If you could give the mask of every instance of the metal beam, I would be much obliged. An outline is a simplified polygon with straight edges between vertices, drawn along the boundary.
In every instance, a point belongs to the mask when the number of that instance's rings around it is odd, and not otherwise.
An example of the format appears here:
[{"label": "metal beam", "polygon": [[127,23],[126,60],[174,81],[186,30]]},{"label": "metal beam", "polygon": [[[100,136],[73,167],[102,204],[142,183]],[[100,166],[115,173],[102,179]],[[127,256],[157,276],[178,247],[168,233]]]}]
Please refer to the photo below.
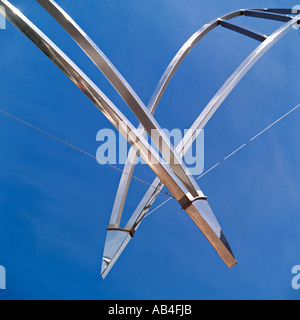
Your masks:
[{"label": "metal beam", "polygon": [[[179,165],[185,151],[184,147],[191,144],[195,140],[196,131],[203,128],[224,100],[243,77],[260,58],[266,52],[283,36],[291,29],[293,24],[299,19],[261,11],[241,10],[230,15],[227,19],[243,14],[247,16],[283,21],[289,21],[286,25],[279,29],[259,46],[244,62],[228,80],[196,120],[190,131],[184,138],[184,146],[177,147],[176,151],[165,136],[159,134],[160,141],[171,151],[175,165],[170,167],[163,164],[161,159],[157,153],[153,152],[146,140],[140,134],[136,133],[136,129],[128,120],[87,76],[48,38],[22,14],[6,0],[0,0],[0,4],[6,8],[6,18],[11,22],[22,32],[67,75],[125,137],[146,162],[158,177],[154,182],[155,190],[148,191],[143,200],[146,204],[140,213],[138,212],[131,217],[125,232],[117,228],[108,229],[107,238],[102,268],[103,277],[111,267],[115,258],[119,256],[128,241],[127,237],[133,234],[129,224],[134,220],[134,228],[138,227],[144,215],[160,192],[159,188],[165,185],[203,233],[229,268],[234,265],[236,261],[225,237],[207,201],[202,199],[196,201],[195,197],[198,193],[199,188],[196,182],[186,174],[186,167]],[[161,129],[149,111],[132,90],[130,98],[121,95],[141,122],[148,133],[153,129]],[[83,34],[77,33],[79,26],[72,24],[76,31],[72,36],[79,42],[84,38],[87,42],[86,51],[93,47],[93,43]],[[101,54],[96,48],[96,53],[109,68],[107,73],[111,72],[122,82],[122,80]],[[120,91],[129,89],[126,83],[113,83]],[[219,19],[203,29],[208,32],[219,24]],[[181,54],[188,53],[191,49],[186,47]],[[158,88],[166,88],[165,83],[159,83]],[[54,3],[54,1],[38,0],[40,2]],[[172,74],[173,70],[167,70],[167,81],[169,74]],[[156,96],[153,106],[161,98]],[[70,16],[65,16],[63,22],[67,21]],[[181,57],[175,58],[175,62],[180,61]],[[143,208],[141,203],[138,208]],[[99,69],[103,72],[103,66]],[[114,256],[110,257],[113,252]]]},{"label": "metal beam", "polygon": [[162,155],[169,165],[172,170],[185,186],[194,198],[202,194],[191,174],[184,164],[182,158],[177,154],[175,149],[168,138],[152,115],[134,91],[123,77],[105,55],[80,27],[76,23],[61,7],[52,0],[37,0],[67,32],[90,58],[115,88],[133,112],[147,132]]},{"label": "metal beam", "polygon": [[[204,26],[191,36],[188,41],[184,44],[175,56],[165,71],[152,95],[147,107],[152,114],[154,114],[161,99],[167,87],[177,70],[188,54],[201,39],[211,31],[218,26],[218,19],[214,19],[209,23]],[[123,170],[124,172],[121,177],[115,199],[111,216],[110,224],[115,224],[119,226],[127,194],[131,180],[131,176],[127,173],[132,173],[134,169],[137,157],[136,151],[132,148],[130,148],[129,155]],[[242,15],[242,11],[238,10],[225,15],[221,18],[229,20]],[[143,128],[140,124],[139,129]]]},{"label": "metal beam", "polygon": [[244,12],[243,10],[243,15],[250,17],[253,17],[266,19],[278,21],[285,22],[287,22],[294,18],[288,15],[284,15],[270,12],[259,11],[251,10],[245,10]]},{"label": "metal beam", "polygon": [[300,10],[298,9],[282,9],[270,8],[268,9],[264,9],[264,11],[269,12],[283,14],[291,15],[290,14],[296,15],[300,14]]},{"label": "metal beam", "polygon": [[244,27],[234,23],[226,21],[227,20],[220,19],[219,22],[221,26],[225,28],[236,32],[244,35],[248,37],[252,38],[261,42],[265,41],[267,39],[267,35],[261,33],[257,31],[253,30],[249,28]]},{"label": "metal beam", "polygon": [[[17,9],[6,0],[0,0],[0,4],[4,6],[7,19],[13,24],[25,35],[69,78],[91,101],[135,148],[153,171],[166,186],[178,202],[202,232],[229,268],[235,265],[236,261],[225,237],[212,211],[206,201],[202,199],[194,202],[196,199],[190,195],[184,185],[176,177],[169,167],[163,164],[161,159],[157,153],[152,150],[146,140],[136,132],[136,130],[128,120],[101,91],[63,52]],[[122,237],[128,232],[116,231],[109,230],[108,235],[118,236],[122,235],[121,243],[126,239]],[[106,250],[115,249],[116,244],[112,244],[111,239],[108,239]],[[110,258],[105,256],[102,263],[109,263]]]},{"label": "metal beam", "polygon": [[[221,104],[229,94],[247,73],[264,54],[287,33],[291,30],[293,25],[298,21],[297,17],[277,30],[265,41],[256,49],[249,56],[240,66],[226,82],[199,116],[192,126],[192,132],[200,128],[203,128]],[[136,230],[140,225],[144,217],[149,210],[159,194],[159,190],[163,187],[163,183],[157,178],[156,178],[136,209],[129,221],[128,220],[127,226],[133,226]],[[108,270],[104,269],[104,277],[111,268],[130,240],[129,236],[117,249],[112,257]],[[190,139],[193,139],[193,135],[191,135]],[[157,188],[154,192],[152,188]],[[185,148],[180,151],[184,152]],[[180,150],[178,150],[179,154]]]},{"label": "metal beam", "polygon": [[[158,84],[152,96],[148,105],[148,108],[153,115],[168,85],[179,67],[189,53],[202,38],[218,26],[220,20],[226,21],[228,26],[228,21],[244,14],[245,10],[237,10],[225,15],[220,18],[215,19],[205,25],[190,37],[188,41],[184,44],[175,56],[165,71]],[[112,212],[111,224],[115,221],[121,222],[120,221],[131,178],[127,173],[132,173],[135,165],[134,157],[138,156],[131,147],[129,154],[131,161],[127,161],[124,167],[124,172],[122,175],[117,192]],[[259,32],[255,32],[261,41],[266,39],[264,35],[259,36]],[[265,11],[269,9],[250,9],[248,11]],[[270,19],[269,15],[267,19]]]},{"label": "metal beam", "polygon": [[[183,138],[186,142],[191,139],[195,139],[193,134],[196,130],[203,129],[209,120],[230,93],[242,79],[247,73],[259,60],[262,56],[266,53],[286,34],[291,30],[292,30],[292,26],[299,20],[295,18],[283,26],[277,30],[265,41],[255,49],[241,65],[237,69],[212,99],[199,116],[191,127],[190,135]],[[157,186],[158,179],[153,182],[153,186]],[[180,153],[184,152],[185,148],[177,151]]]},{"label": "metal beam", "polygon": [[[219,19],[216,19],[207,24],[194,34],[182,47],[176,55],[166,70],[158,84],[157,87],[152,96],[149,103],[148,108],[155,111],[161,98],[174,74],[187,55],[202,38],[216,27],[218,26],[218,20],[223,19],[231,19],[241,15],[244,10],[240,10],[229,14]],[[157,178],[156,178],[127,223],[127,227],[131,226],[136,230],[149,210],[159,194],[159,191],[153,191],[153,188],[158,188],[156,190],[163,188],[163,183]],[[116,196],[111,218],[111,223],[116,217],[121,218],[122,212],[130,181],[130,177],[124,173],[121,178]],[[130,240],[129,235],[126,240],[120,244],[117,251],[112,256],[109,264],[104,263],[103,272],[103,277],[105,277],[115,262]],[[208,110],[206,116],[202,113],[192,126],[194,134],[192,136],[193,141],[196,138],[195,131],[200,128],[199,119],[205,119],[209,113]],[[132,172],[134,167],[134,163],[132,160],[127,162],[124,168],[124,172]],[[129,155],[131,159],[134,155],[135,151],[131,149]],[[256,55],[259,56],[259,51]],[[272,35],[274,36],[276,32]],[[204,128],[205,123],[203,125]]]},{"label": "metal beam", "polygon": [[105,95],[83,72],[72,60],[68,57],[47,37],[30,21],[17,9],[6,0],[0,0],[0,3],[5,9],[6,18],[13,24],[26,36],[75,84],[89,99],[106,117],[112,124],[128,141],[140,154],[144,160],[155,173],[163,179],[170,188],[172,195],[181,202],[185,200],[188,204],[191,199],[188,194],[188,191],[181,182],[153,149],[143,137],[136,133],[136,129],[130,122],[110,100]]},{"label": "metal beam", "polygon": [[[188,54],[201,39],[207,34],[211,31],[218,26],[218,22],[220,19],[225,20],[232,19],[241,15],[246,11],[244,10],[238,10],[222,17],[214,20],[204,26],[199,30],[186,42],[175,56],[167,68],[157,86],[150,100],[149,106],[152,110],[157,108],[158,104],[162,97],[167,87],[175,73],[178,68]],[[193,130],[193,139],[196,138],[195,134],[195,130],[200,127],[198,126],[199,120],[204,117],[202,113],[192,126]],[[123,182],[120,186],[122,190],[122,185],[126,185]],[[257,10],[267,10],[265,9],[254,9]],[[126,181],[130,180],[129,176]],[[212,98],[211,102],[215,101]]]}]

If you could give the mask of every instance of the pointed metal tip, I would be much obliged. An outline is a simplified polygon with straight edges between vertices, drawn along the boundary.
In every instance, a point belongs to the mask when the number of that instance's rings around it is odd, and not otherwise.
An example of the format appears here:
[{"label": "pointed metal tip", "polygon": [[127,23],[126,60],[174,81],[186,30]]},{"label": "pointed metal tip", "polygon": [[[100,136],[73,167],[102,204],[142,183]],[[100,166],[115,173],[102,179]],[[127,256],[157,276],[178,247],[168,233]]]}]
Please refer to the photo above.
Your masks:
[{"label": "pointed metal tip", "polygon": [[101,272],[101,276],[104,280],[105,279],[108,273],[107,267],[108,268],[112,260],[110,259],[111,258],[103,257],[102,261]]},{"label": "pointed metal tip", "polygon": [[227,267],[230,268],[231,268],[238,264],[239,263],[235,260],[236,261],[232,264]]},{"label": "pointed metal tip", "polygon": [[231,248],[223,232],[223,230],[221,230],[220,239],[224,245],[231,254],[234,259],[235,257]]},{"label": "pointed metal tip", "polygon": [[230,268],[231,268],[237,264],[237,262],[235,258],[234,254],[225,236],[223,232],[223,230],[221,230],[220,237],[220,239],[223,244],[228,251],[231,256],[231,259],[227,260],[227,262],[225,262],[229,269]]},{"label": "pointed metal tip", "polygon": [[122,231],[109,230],[107,233],[104,251],[102,262],[101,271],[101,276],[104,280],[114,265],[125,248],[131,239],[130,233]]},{"label": "pointed metal tip", "polygon": [[193,203],[193,205],[187,208],[186,211],[198,227],[203,233],[226,264],[230,268],[237,264],[234,255],[230,246],[211,208],[206,200],[200,200]]}]

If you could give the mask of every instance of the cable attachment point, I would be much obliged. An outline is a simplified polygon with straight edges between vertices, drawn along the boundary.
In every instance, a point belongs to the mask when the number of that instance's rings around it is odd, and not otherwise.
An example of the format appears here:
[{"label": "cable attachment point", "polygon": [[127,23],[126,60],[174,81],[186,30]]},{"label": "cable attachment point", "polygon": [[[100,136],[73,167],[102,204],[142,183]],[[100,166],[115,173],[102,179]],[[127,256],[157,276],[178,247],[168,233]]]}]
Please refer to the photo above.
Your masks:
[{"label": "cable attachment point", "polygon": [[195,202],[201,200],[207,200],[207,197],[203,195],[201,196],[196,197],[184,205],[183,205],[181,209],[184,210],[185,210]]},{"label": "cable attachment point", "polygon": [[129,233],[129,235],[133,238],[136,231],[134,227],[128,226],[127,225],[124,229],[120,228],[113,227],[109,227],[105,230],[110,231],[119,231]]}]

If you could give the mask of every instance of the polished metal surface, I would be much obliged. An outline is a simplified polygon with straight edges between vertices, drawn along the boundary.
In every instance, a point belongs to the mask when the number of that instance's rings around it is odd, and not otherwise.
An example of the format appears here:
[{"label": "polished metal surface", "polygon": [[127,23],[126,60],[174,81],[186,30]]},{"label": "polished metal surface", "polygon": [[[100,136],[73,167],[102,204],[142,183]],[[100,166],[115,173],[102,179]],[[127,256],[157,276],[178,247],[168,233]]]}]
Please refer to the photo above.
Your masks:
[{"label": "polished metal surface", "polygon": [[[148,108],[153,115],[167,87],[175,73],[188,54],[201,39],[220,24],[220,21],[228,21],[244,14],[244,10],[237,10],[212,21],[204,26],[194,34],[190,38],[182,47],[173,59],[165,71],[156,88],[152,96],[148,105]],[[131,147],[129,154],[129,158],[124,167],[124,172],[122,175],[116,195],[111,217],[111,224],[115,223],[119,225],[130,182],[131,178],[127,173],[132,173],[134,169],[134,165],[135,161],[132,160],[136,157],[136,153]],[[269,9],[254,9],[257,10],[265,11]],[[265,41],[265,36],[261,35],[264,39],[260,38]],[[136,213],[132,216],[135,217]],[[194,140],[196,137],[194,134]],[[153,184],[157,186],[157,183]]]},{"label": "polished metal surface", "polygon": [[[103,68],[102,63],[106,61],[106,68],[108,65],[108,71],[107,76],[110,77],[112,83],[116,88],[120,87],[124,90],[124,83],[121,78],[121,82],[115,81],[111,77],[111,73],[118,78],[119,77],[113,68],[109,68],[110,67],[106,57],[103,54],[92,42],[73,20],[53,1],[38,0],[54,17],[59,17],[58,21],[69,33],[77,43],[79,43],[84,50],[91,58],[99,68],[101,71]],[[189,176],[187,169],[183,168],[184,175],[180,174],[181,166],[177,165],[176,167],[170,165],[171,168],[177,176],[181,178],[181,180],[185,185],[193,198],[198,197],[199,195],[203,197],[199,187],[193,178]],[[109,226],[110,230],[108,232],[110,235],[114,227],[116,234],[120,234],[119,225],[121,216],[113,212]],[[122,209],[124,205],[123,198],[119,199],[117,196],[117,203]],[[158,124],[157,124],[150,127],[150,131],[146,129],[147,132],[151,134],[151,130],[155,129],[160,130]],[[137,117],[145,129],[145,122],[144,117],[139,118],[136,112]],[[132,101],[126,101],[133,111],[135,110],[134,105],[132,108]],[[163,150],[165,150],[164,146],[161,150],[163,157],[164,155]],[[139,108],[143,109],[143,106],[139,105]],[[175,160],[170,159],[172,164]],[[194,189],[190,188],[191,184]],[[101,59],[101,63],[97,62]],[[123,193],[127,193],[126,189]],[[108,266],[107,262],[104,266]],[[180,204],[183,204],[182,200]],[[90,53],[93,52],[93,55]]]},{"label": "polished metal surface", "polygon": [[17,9],[5,0],[0,0],[0,4],[5,8],[6,14],[6,18],[13,24],[33,42],[52,62],[58,66],[61,70],[90,100],[106,117],[134,147],[139,151],[141,156],[153,171],[165,181],[166,185],[169,185],[170,191],[178,201],[185,202],[191,201],[188,196],[188,191],[181,182],[153,149],[144,138],[140,136],[136,129],[130,122],[108,98],[104,94],[63,52],[32,23]]},{"label": "polished metal surface", "polygon": [[[167,87],[175,73],[188,54],[199,41],[219,24],[219,19],[215,19],[204,26],[193,35],[189,39],[182,47],[173,59],[165,71],[158,84],[148,104],[148,108],[151,113],[154,114],[161,99]],[[137,157],[137,152],[131,147],[129,154],[126,164],[125,164],[117,192],[111,216],[110,224],[114,224],[119,225],[128,191],[131,180],[130,174],[133,172]],[[238,10],[222,17],[222,19],[230,20],[242,14],[242,10]],[[140,215],[135,212],[131,220],[136,218]],[[139,130],[143,127],[140,125]],[[156,187],[157,183],[156,184],[152,187]]]},{"label": "polished metal surface", "polygon": [[[151,138],[163,157],[168,163],[170,167],[176,175],[194,197],[198,196],[202,192],[184,164],[181,157],[177,154],[175,149],[166,135],[152,115],[134,91],[105,55],[67,13],[52,0],[37,0],[57,21],[69,34],[103,73],[115,88],[133,112]],[[155,129],[156,135],[152,134]]]},{"label": "polished metal surface", "polygon": [[[276,31],[265,41],[256,49],[253,52],[239,67],[226,82],[209,103],[202,112],[196,120],[192,126],[189,135],[184,137],[185,141],[194,139],[193,132],[200,129],[203,129],[209,120],[218,108],[234,88],[246,74],[261,57],[281,38],[288,32],[290,31],[292,27],[298,20],[298,18],[295,18],[280,28]],[[157,180],[156,178],[152,185],[157,186]],[[185,148],[181,150],[177,150],[179,153],[184,152]]]},{"label": "polished metal surface", "polygon": [[[169,167],[162,163],[162,159],[150,147],[145,139],[138,134],[133,126],[125,117],[101,91],[53,42],[48,38],[17,9],[5,0],[0,0],[0,4],[4,6],[6,10],[6,18],[13,24],[23,33],[71,79],[78,87],[95,105],[107,118],[139,152],[141,156],[158,177],[160,178],[181,206],[186,206],[195,198],[177,178]],[[227,264],[231,264],[232,259],[231,254],[226,252],[226,248],[224,249],[215,238],[210,236],[214,232],[197,211],[191,209],[195,208],[192,205],[185,210],[192,218],[199,228],[206,233],[206,236],[214,247]],[[104,261],[109,265],[110,257],[106,256]],[[110,232],[123,232],[115,230]]]},{"label": "polished metal surface", "polygon": [[[165,71],[158,84],[152,96],[148,105],[148,108],[153,115],[159,103],[172,78],[181,64],[190,52],[201,39],[220,24],[220,20],[227,21],[243,15],[244,10],[238,10],[213,20],[209,23],[205,25],[190,37],[186,43],[181,48],[175,56]],[[131,147],[127,162],[124,167],[124,172],[122,175],[117,192],[112,212],[110,224],[115,224],[119,225],[123,209],[131,179],[130,175],[125,173],[132,173],[136,162],[132,159],[136,159],[137,155],[134,149]],[[194,139],[197,137],[195,134]]]},{"label": "polished metal surface", "polygon": [[[299,18],[286,15],[294,13],[291,9],[263,9],[239,10],[214,20],[195,33],[179,51],[165,71],[154,92],[147,108],[126,81],[109,60],[76,23],[53,0],[37,0],[65,29],[98,67],[115,88],[136,116],[141,123],[139,128],[144,128],[144,133],[140,133],[94,83],[48,38],[17,9],[6,0],[0,0],[0,4],[5,8],[6,18],[34,43],[89,99],[121,133],[132,146],[124,170],[127,174],[122,175],[107,233],[101,272],[102,278],[106,276],[140,225],[144,217],[165,184],[174,197],[202,232],[229,268],[236,264],[234,255],[212,210],[197,183],[182,162],[182,158],[187,150],[186,146],[191,146],[198,133],[206,124],[222,103],[238,83],[261,57],[281,38],[290,31]],[[219,25],[253,38],[262,42],[240,66],[226,82],[204,109],[176,149],[172,145],[153,116],[160,100],[176,70],[193,47],[208,33]],[[130,181],[131,176],[138,152],[157,176],[147,192],[124,228],[120,228],[120,221]],[[227,21],[241,15],[258,18],[268,19],[287,22],[269,37],[249,29]],[[169,165],[165,164],[162,159],[150,146],[144,138],[146,131],[150,134],[153,129],[157,130],[158,134],[154,141],[165,159],[171,157]]]},{"label": "polished metal surface", "polygon": [[[264,41],[268,39],[267,42],[259,46],[241,65],[218,92],[203,111],[192,126],[192,133],[190,138],[194,140],[196,136],[192,134],[198,129],[203,128],[209,119],[237,84],[246,74],[251,67],[282,37],[289,31],[290,31],[293,24],[297,23],[298,18],[293,18],[293,20],[276,31],[269,37],[264,37]],[[154,202],[159,194],[159,191],[153,191],[153,188],[161,189],[163,187],[163,183],[157,178],[156,178],[136,209],[126,225],[138,227]],[[158,87],[151,100],[159,102],[159,99],[155,98],[159,96],[159,92],[165,91],[166,87],[162,90],[164,82],[168,84],[172,76],[172,66],[180,61],[179,54],[177,54],[161,79],[168,79],[167,82],[160,81]],[[125,201],[124,197],[126,198],[128,188],[128,184],[124,183],[123,177],[126,175],[124,173],[121,179],[116,198],[115,205],[119,211],[119,217],[124,207],[118,207],[117,197],[122,197],[122,193],[126,187],[126,192],[124,192],[122,200]],[[206,31],[206,30],[211,28],[211,26],[216,24],[216,20],[201,29]],[[133,165],[127,164],[125,165],[126,170],[132,170]],[[186,51],[181,50],[181,56],[187,55]],[[233,16],[239,16],[238,12],[234,12]],[[188,149],[177,150],[182,156],[181,152]],[[189,45],[184,45],[183,48],[188,49]],[[124,244],[119,250],[124,250],[125,246]],[[190,39],[187,44],[191,43]],[[268,9],[260,9],[264,11]],[[105,269],[103,272],[106,274]]]},{"label": "polished metal surface", "polygon": [[[226,82],[223,86],[213,98],[200,115],[194,123],[191,128],[190,135],[185,137],[185,142],[187,138],[194,140],[195,134],[196,130],[203,129],[206,124],[213,114],[225,99],[238,83],[242,78],[257,61],[282,37],[290,30],[293,24],[297,22],[298,18],[294,18],[291,22],[285,25],[276,31],[269,37],[267,41],[259,46],[240,66],[235,72]],[[185,150],[183,149],[181,150],[177,150],[179,154]],[[154,187],[158,183],[153,183]]]},{"label": "polished metal surface", "polygon": [[[85,52],[91,52],[91,50],[95,49],[94,53],[94,57],[90,57],[98,66],[101,71],[102,66],[99,62],[98,64],[96,59],[102,58],[102,62],[106,60],[102,56],[102,52],[96,48],[91,41],[85,34],[83,31],[78,33],[79,28],[71,18],[61,9],[58,6],[54,1],[44,1],[40,0],[39,3],[47,3],[46,7],[48,11],[52,13],[54,17],[59,16],[60,17],[59,21],[63,26],[67,26],[66,28],[72,36],[74,40],[78,43],[83,47]],[[174,171],[175,174],[181,178],[181,180],[188,190],[192,197],[190,200],[196,197],[204,197],[199,187],[193,177],[189,177],[188,171],[184,167],[183,170],[185,176],[181,175],[181,177],[178,173],[182,166],[176,165],[176,168],[170,164],[170,168]],[[109,233],[110,235],[114,228],[117,235],[120,231],[119,226],[121,215],[113,212],[110,222],[109,227]],[[117,203],[122,209],[124,205],[123,198],[119,199],[117,196]],[[177,199],[181,205],[186,205],[187,201]],[[141,124],[145,127],[145,122],[144,124],[143,119],[139,118],[141,120]],[[160,130],[159,126],[155,124],[155,129]],[[116,74],[112,68],[109,72],[114,72],[115,76]],[[190,188],[191,183],[194,189]],[[106,263],[105,265],[108,267],[109,264]],[[70,30],[70,26],[74,27]],[[175,160],[171,159],[171,163]],[[123,193],[127,193],[126,189]],[[161,151],[165,150],[164,147]],[[85,40],[86,42],[82,44]],[[116,83],[116,88],[118,85]],[[151,130],[154,128],[152,126]],[[56,12],[59,11],[59,14]],[[144,106],[140,106],[141,108]]]}]

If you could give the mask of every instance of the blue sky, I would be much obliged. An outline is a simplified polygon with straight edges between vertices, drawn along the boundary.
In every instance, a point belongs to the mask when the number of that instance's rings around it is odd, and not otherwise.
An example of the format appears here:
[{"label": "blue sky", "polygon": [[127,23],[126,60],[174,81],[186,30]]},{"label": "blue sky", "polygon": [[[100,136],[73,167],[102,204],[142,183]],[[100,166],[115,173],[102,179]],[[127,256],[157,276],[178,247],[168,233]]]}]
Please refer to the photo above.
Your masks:
[{"label": "blue sky", "polygon": [[[300,292],[292,289],[292,266],[300,264],[300,224],[299,179],[300,144],[299,133],[300,110],[298,110],[238,154],[198,181],[211,205],[238,260],[238,265],[229,270],[187,215],[183,213],[176,201],[172,201],[146,219],[105,281],[99,276],[106,229],[119,180],[120,173],[21,124],[0,114],[0,262],[7,270],[7,290],[0,292],[0,299],[300,299]],[[93,39],[119,70],[146,104],[165,69],[184,42],[205,23],[230,11],[251,7],[294,7],[295,1],[256,1],[138,0],[116,1],[56,0]],[[0,30],[1,43],[0,72],[1,103],[0,108],[95,155],[100,143],[96,141],[97,130],[113,127],[60,70],[12,25],[8,24],[6,30]],[[205,128],[205,169],[209,168],[300,102],[299,86],[299,65],[300,31],[295,30],[287,35],[263,57],[234,90]],[[219,28],[199,43],[178,70],[157,110],[156,118],[164,128],[188,128],[223,83],[257,45],[256,41]],[[126,105],[96,68],[52,18],[33,0],[11,0],[12,4],[17,7],[43,31],[88,74],[108,97],[136,124]],[[125,214],[130,214],[148,187],[137,181],[132,181]],[[282,24],[278,22],[254,20],[245,17],[235,20],[269,34]],[[151,183],[154,176],[145,165],[138,167],[134,174]],[[161,195],[155,204],[165,201],[166,195]]]}]

